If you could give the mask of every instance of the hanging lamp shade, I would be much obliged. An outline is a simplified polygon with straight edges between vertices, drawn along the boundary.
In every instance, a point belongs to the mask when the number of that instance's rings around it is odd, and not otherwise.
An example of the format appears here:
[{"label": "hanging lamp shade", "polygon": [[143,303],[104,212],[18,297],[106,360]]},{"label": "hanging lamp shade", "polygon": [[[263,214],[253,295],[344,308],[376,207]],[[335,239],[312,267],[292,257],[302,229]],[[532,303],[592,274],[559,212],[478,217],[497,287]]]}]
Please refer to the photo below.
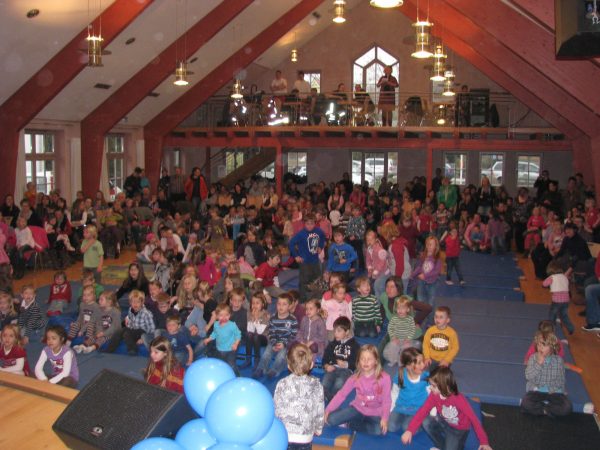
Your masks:
[{"label": "hanging lamp shade", "polygon": [[92,34],[88,34],[87,38],[86,38],[88,46],[88,66],[93,67],[103,67],[102,58],[103,53],[102,50],[102,45],[103,39],[101,35],[96,36]]},{"label": "hanging lamp shade", "polygon": [[291,50],[291,54],[290,58],[291,62],[295,62],[294,63],[298,61],[298,52],[296,48],[295,48]]},{"label": "hanging lamp shade", "polygon": [[345,0],[335,0],[334,3],[334,18],[332,19],[334,23],[339,23],[337,24],[343,23],[347,20],[344,16],[345,12],[345,7],[346,3]]},{"label": "hanging lamp shade", "polygon": [[184,61],[178,61],[176,66],[175,73],[175,79],[174,84],[178,86],[187,86],[189,83],[187,79],[188,72],[187,69],[187,63]]},{"label": "hanging lamp shade", "polygon": [[239,79],[235,79],[231,95],[231,98],[236,99],[240,99],[244,98],[242,93],[243,87],[240,80]]},{"label": "hanging lamp shade", "polygon": [[387,9],[388,8],[393,8],[398,7],[403,5],[403,0],[370,0],[370,5],[374,7]]},{"label": "hanging lamp shade", "polygon": [[442,93],[443,96],[448,97],[452,97],[456,95],[453,89],[454,85],[454,78],[446,78],[445,82],[444,83],[444,90]]},{"label": "hanging lamp shade", "polygon": [[445,59],[443,58],[436,58],[433,68],[433,73],[431,77],[430,76],[430,80],[435,81],[444,81],[445,79],[444,72],[445,74]]},{"label": "hanging lamp shade", "polygon": [[443,105],[438,105],[436,108],[435,116],[436,120],[436,124],[441,126],[446,124],[446,112],[447,110],[446,105],[441,104]]},{"label": "hanging lamp shade", "polygon": [[427,20],[422,21],[420,20],[412,24],[413,27],[415,27],[416,37],[416,46],[415,51],[411,55],[412,57],[420,59],[424,59],[429,58],[433,56],[433,54],[430,50],[430,31],[433,24]]},{"label": "hanging lamp shade", "polygon": [[445,53],[444,48],[442,43],[438,43],[437,45],[436,43],[435,49],[433,55],[434,58],[439,59],[445,59],[447,58],[447,54]]}]

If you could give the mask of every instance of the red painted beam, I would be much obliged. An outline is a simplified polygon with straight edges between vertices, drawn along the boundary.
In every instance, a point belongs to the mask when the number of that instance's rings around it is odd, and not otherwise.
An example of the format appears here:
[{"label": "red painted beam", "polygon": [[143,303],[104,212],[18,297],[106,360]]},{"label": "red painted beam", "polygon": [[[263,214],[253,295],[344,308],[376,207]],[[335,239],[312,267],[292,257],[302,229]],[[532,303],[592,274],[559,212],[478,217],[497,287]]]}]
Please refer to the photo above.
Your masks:
[{"label": "red painted beam", "polygon": [[[437,0],[430,11],[430,18],[444,24],[444,34],[449,30],[460,30],[461,40],[505,72],[508,76],[569,121],[574,124],[582,131],[589,135],[597,133],[599,128],[600,118],[563,89],[541,73],[532,65],[517,55],[496,38],[452,7],[447,2]],[[400,11],[405,14],[409,14],[413,11],[417,0],[407,0]]]},{"label": "red painted beam", "polygon": [[145,168],[151,183],[155,186],[158,179],[162,152],[162,142],[165,135],[172,130],[203,103],[231,80],[231,74],[248,65],[274,44],[288,31],[321,4],[324,0],[302,0],[295,6],[251,40],[173,103],[155,117],[144,127],[145,147]]},{"label": "red painted beam", "polygon": [[432,4],[432,11],[436,10],[438,4],[442,1],[450,5],[467,18],[471,20],[503,43],[510,49],[537,69],[555,83],[560,86],[592,111],[600,111],[600,95],[590,95],[590,86],[600,86],[600,69],[589,61],[568,60],[556,60],[554,34],[543,28],[536,26],[527,18],[517,12],[507,5],[497,0],[437,0]]},{"label": "red painted beam", "polygon": [[[0,177],[0,195],[13,194],[15,187],[19,133],[78,73],[86,67],[87,62],[79,50],[86,48],[87,27],[79,33],[43,67],[9,98],[0,108],[0,146],[2,153],[6,176]],[[93,21],[97,28],[101,17],[103,35],[106,46],[147,8],[155,0],[117,0]]]},{"label": "red painted beam", "polygon": [[236,0],[235,2],[223,1],[193,26],[183,35],[132,77],[112,95],[85,118],[81,124],[81,145],[86,150],[82,154],[82,168],[85,168],[85,175],[82,179],[83,190],[88,194],[95,192],[100,184],[101,165],[105,135],[113,127],[130,111],[146,97],[149,92],[174,73],[177,55],[185,48],[185,55],[181,54],[182,59],[187,59],[203,46],[241,12],[251,4],[253,0]]}]

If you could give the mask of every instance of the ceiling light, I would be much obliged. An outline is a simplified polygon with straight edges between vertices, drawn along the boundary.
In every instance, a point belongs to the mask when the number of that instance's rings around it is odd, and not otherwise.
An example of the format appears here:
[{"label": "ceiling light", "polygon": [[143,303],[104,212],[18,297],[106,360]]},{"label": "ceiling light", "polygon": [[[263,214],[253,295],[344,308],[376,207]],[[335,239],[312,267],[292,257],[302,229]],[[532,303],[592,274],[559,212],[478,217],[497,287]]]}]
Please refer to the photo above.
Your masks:
[{"label": "ceiling light", "polygon": [[243,87],[240,80],[235,78],[234,83],[232,90],[231,97],[231,98],[236,99],[240,99],[244,98],[242,93]]},{"label": "ceiling light", "polygon": [[426,20],[423,21],[419,20],[411,25],[415,27],[416,37],[416,45],[415,52],[412,53],[411,56],[418,59],[424,59],[432,57],[433,53],[429,50],[430,42],[430,30],[433,25],[434,24]]},{"label": "ceiling light", "polygon": [[445,63],[444,58],[437,58],[434,63],[433,74],[430,78],[430,80],[435,81],[443,81],[446,79],[444,75],[445,69]]},{"label": "ceiling light", "polygon": [[370,5],[374,7],[381,8],[393,8],[398,7],[403,5],[403,0],[370,0]]},{"label": "ceiling light", "polygon": [[26,17],[30,19],[37,17],[40,13],[40,10],[38,9],[31,9],[26,13]]},{"label": "ceiling light", "polygon": [[184,61],[178,61],[175,72],[175,78],[174,85],[179,86],[187,86],[189,83],[186,76],[190,73],[187,70],[187,63]]},{"label": "ceiling light", "polygon": [[345,0],[335,0],[334,3],[334,15],[333,22],[336,23],[344,23],[346,20],[344,16],[345,8],[346,3]]},{"label": "ceiling light", "polygon": [[298,52],[295,48],[291,50],[291,56],[290,58],[291,62],[295,62],[294,63],[298,61]]}]

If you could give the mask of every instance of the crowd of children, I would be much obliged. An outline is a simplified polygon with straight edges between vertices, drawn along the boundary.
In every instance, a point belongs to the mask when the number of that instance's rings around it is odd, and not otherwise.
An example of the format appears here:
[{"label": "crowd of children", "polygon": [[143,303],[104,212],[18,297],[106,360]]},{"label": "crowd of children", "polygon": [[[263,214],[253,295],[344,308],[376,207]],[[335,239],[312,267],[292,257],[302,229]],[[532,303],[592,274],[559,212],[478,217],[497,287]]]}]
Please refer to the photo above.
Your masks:
[{"label": "crowd of children", "polygon": [[[463,448],[468,430],[473,426],[483,450],[489,448],[487,437],[466,399],[460,394],[450,368],[460,349],[457,331],[450,326],[451,312],[447,305],[433,308],[437,284],[444,267],[440,251],[445,250],[446,283],[451,285],[454,271],[461,286],[466,284],[459,261],[462,249],[502,253],[510,242],[507,237],[513,225],[502,200],[494,207],[473,214],[467,194],[460,203],[452,194],[452,187],[443,182],[438,194],[415,199],[407,189],[399,200],[385,191],[378,200],[358,187],[345,199],[342,181],[328,196],[320,184],[304,198],[290,184],[280,202],[270,187],[265,208],[236,204],[244,199],[239,185],[227,206],[222,193],[201,206],[209,210],[206,216],[159,211],[142,245],[140,225],[134,221],[125,231],[136,236],[137,260],[129,265],[125,281],[116,292],[103,290],[100,284],[106,254],[94,222],[82,228],[77,250],[82,254],[84,273],[76,307],[78,314],[67,329],[53,325],[48,327],[33,286],[25,285],[19,298],[0,290],[1,349],[0,370],[29,375],[25,349],[29,338],[42,337],[45,345],[33,372],[37,378],[68,386],[78,385],[77,353],[115,352],[123,341],[128,354],[135,355],[143,344],[151,353],[145,375],[147,382],[182,392],[184,369],[199,357],[210,356],[225,360],[236,372],[252,366],[253,378],[276,378],[288,368],[291,375],[280,380],[275,391],[275,411],[287,427],[292,449],[310,448],[312,436],[321,432],[324,424],[337,425],[372,434],[403,431],[401,441],[408,444],[421,425],[438,448]],[[546,327],[535,335],[535,343],[525,359],[527,391],[521,406],[526,413],[558,416],[570,413],[571,405],[565,394],[561,343]],[[558,318],[571,334],[574,328],[567,316],[569,273],[556,264],[543,284],[552,290],[551,320]],[[50,321],[72,309],[72,289],[64,271],[58,271],[49,292],[47,315]],[[523,248],[533,251],[541,242],[548,242],[544,206],[532,208],[523,233]],[[298,290],[285,290],[282,281],[289,267],[299,270]],[[321,365],[324,374],[320,382],[308,374],[315,365]],[[358,344],[360,339],[377,339],[380,345]],[[355,396],[348,406],[342,406],[352,392]],[[112,216],[123,207],[116,206],[108,212]],[[43,370],[46,362],[50,362],[50,376]],[[428,415],[432,407],[439,411],[436,417]]]}]

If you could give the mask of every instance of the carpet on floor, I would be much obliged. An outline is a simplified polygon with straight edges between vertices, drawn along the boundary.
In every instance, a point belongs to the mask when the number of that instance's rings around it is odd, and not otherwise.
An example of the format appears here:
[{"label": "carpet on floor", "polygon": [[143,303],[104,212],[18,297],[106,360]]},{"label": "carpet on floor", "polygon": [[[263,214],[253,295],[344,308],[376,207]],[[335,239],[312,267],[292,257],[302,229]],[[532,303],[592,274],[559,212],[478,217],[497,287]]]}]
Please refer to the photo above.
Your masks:
[{"label": "carpet on floor", "polygon": [[490,444],[494,450],[595,450],[600,448],[600,432],[594,416],[590,414],[575,413],[563,418],[537,417],[521,413],[518,407],[484,403],[481,407],[483,414],[483,424],[490,440]]}]

